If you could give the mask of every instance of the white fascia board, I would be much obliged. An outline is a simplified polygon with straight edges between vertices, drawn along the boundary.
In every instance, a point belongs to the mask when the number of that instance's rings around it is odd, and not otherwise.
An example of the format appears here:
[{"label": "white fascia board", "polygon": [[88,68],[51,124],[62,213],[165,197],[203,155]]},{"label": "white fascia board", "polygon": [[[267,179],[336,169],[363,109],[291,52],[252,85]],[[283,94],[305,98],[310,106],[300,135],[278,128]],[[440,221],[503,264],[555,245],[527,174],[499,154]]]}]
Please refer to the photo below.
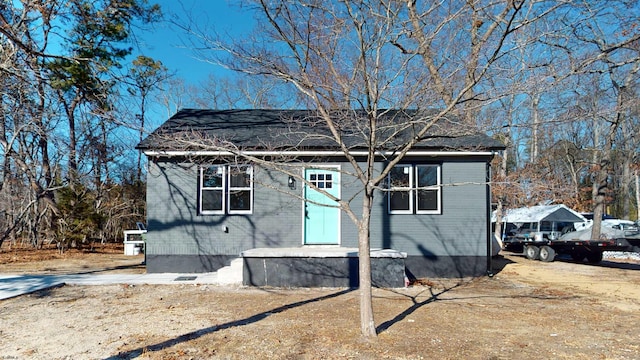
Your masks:
[{"label": "white fascia board", "polygon": [[[243,154],[249,156],[282,156],[282,155],[295,157],[304,156],[344,156],[344,152],[340,151],[259,151],[242,151],[237,153],[226,151],[161,151],[145,150],[144,155],[151,157],[159,156],[166,157],[208,156],[235,156]],[[492,156],[496,154],[496,151],[429,151],[416,150],[407,152],[406,156]],[[368,151],[350,151],[351,156],[368,156]],[[386,151],[378,152],[374,155],[379,156],[393,156],[397,154],[396,152]]]}]

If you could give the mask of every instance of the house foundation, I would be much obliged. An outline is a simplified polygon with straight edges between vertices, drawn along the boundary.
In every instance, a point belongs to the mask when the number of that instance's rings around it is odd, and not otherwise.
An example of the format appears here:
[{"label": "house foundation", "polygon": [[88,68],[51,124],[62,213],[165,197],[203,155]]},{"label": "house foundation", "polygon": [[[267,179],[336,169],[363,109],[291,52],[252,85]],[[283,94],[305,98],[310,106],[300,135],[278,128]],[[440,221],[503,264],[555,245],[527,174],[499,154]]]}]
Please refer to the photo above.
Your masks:
[{"label": "house foundation", "polygon": [[[252,286],[297,287],[347,287],[354,288],[359,286],[358,265],[359,267],[358,249],[354,248],[326,247],[302,247],[300,248],[260,248],[248,250],[240,253],[244,260],[243,277],[243,285]],[[394,250],[371,250],[371,266],[372,284],[377,287],[392,288],[405,287],[405,260],[408,254]]]}]

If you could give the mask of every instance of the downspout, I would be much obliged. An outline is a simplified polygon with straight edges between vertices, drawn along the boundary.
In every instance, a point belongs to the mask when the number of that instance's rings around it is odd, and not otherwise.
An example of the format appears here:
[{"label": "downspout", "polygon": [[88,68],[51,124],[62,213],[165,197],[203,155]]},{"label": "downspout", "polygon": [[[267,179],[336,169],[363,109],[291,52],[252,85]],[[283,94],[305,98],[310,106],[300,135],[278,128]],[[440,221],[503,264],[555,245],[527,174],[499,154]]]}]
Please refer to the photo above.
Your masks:
[{"label": "downspout", "polygon": [[489,160],[486,163],[486,205],[486,225],[487,256],[486,273],[488,277],[493,277],[494,273],[493,271],[492,254],[493,254],[492,247],[493,242],[491,237],[493,236],[493,232],[491,230],[491,161],[495,155],[495,153],[493,153]]}]

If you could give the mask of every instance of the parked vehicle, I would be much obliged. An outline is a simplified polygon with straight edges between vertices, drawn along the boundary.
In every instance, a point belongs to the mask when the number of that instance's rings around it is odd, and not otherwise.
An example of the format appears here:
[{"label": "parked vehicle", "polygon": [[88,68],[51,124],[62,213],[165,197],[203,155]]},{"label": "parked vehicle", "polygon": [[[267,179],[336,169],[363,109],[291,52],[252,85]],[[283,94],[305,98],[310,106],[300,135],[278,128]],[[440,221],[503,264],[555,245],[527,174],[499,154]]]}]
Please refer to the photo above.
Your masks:
[{"label": "parked vehicle", "polygon": [[[608,217],[602,220],[601,232],[609,233],[614,230],[618,232],[616,236],[620,238],[625,238],[628,243],[629,243],[630,247],[627,251],[640,253],[640,225],[636,222],[628,220],[624,220]],[[585,223],[575,224],[576,229],[579,231],[584,230],[585,236],[579,236],[582,238],[590,238],[590,233],[593,221],[588,219]]]},{"label": "parked vehicle", "polygon": [[554,205],[550,206],[538,206],[510,210],[503,216],[504,224],[503,249],[507,251],[520,252],[530,259],[552,262],[557,254],[567,254],[577,261],[587,260],[592,263],[601,262],[604,251],[633,251],[633,247],[625,237],[625,232],[621,229],[615,229],[614,225],[622,227],[624,222],[614,223],[607,223],[602,227],[601,236],[597,239],[591,239],[591,231],[592,221],[587,219],[580,214],[563,205]]},{"label": "parked vehicle", "polygon": [[566,254],[576,261],[582,261],[586,258],[589,263],[597,263],[602,260],[604,251],[634,251],[633,247],[628,240],[624,236],[623,231],[611,228],[603,228],[602,234],[599,239],[591,239],[591,228],[582,230],[569,232],[556,239],[539,238],[537,239],[517,237],[517,236],[506,238],[504,242],[504,249],[508,251],[517,252],[522,252],[528,259],[549,262],[553,261],[558,254]]},{"label": "parked vehicle", "polygon": [[625,236],[633,236],[639,233],[638,225],[634,222],[629,220],[611,219],[607,219],[602,221],[602,225],[604,226],[623,231]]},{"label": "parked vehicle", "polygon": [[[574,223],[580,223],[588,221],[578,213],[563,205],[546,205],[544,206],[537,206],[507,210],[503,217],[503,238],[510,237],[516,237],[526,239],[557,239],[563,234],[575,230]],[[495,221],[495,215],[491,218]]]},{"label": "parked vehicle", "polygon": [[541,222],[530,222],[524,223],[519,227],[513,230],[512,231],[512,236],[524,238],[534,238],[537,236],[543,239],[548,239],[553,240],[557,239],[564,234],[571,231],[575,231],[573,222],[540,221]]}]

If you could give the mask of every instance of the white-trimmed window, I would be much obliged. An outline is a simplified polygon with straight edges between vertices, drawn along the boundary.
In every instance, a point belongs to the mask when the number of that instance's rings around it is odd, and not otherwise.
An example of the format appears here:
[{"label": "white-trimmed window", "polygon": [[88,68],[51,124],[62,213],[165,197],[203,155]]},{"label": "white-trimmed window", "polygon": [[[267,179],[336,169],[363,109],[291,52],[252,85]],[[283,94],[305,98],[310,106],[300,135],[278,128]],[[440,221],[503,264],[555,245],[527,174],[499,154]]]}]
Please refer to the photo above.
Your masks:
[{"label": "white-trimmed window", "polygon": [[252,213],[253,207],[253,167],[246,165],[212,165],[200,167],[199,182],[199,213],[204,215],[213,214],[248,214]]},{"label": "white-trimmed window", "polygon": [[432,164],[410,165],[396,165],[389,174],[389,182],[388,211],[392,214],[441,214],[441,166]]}]

